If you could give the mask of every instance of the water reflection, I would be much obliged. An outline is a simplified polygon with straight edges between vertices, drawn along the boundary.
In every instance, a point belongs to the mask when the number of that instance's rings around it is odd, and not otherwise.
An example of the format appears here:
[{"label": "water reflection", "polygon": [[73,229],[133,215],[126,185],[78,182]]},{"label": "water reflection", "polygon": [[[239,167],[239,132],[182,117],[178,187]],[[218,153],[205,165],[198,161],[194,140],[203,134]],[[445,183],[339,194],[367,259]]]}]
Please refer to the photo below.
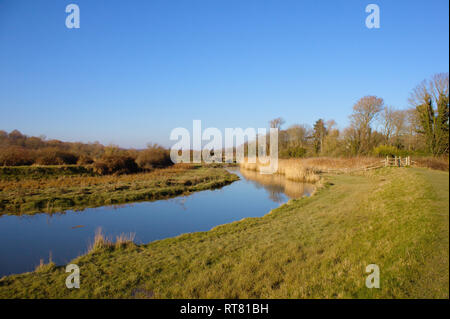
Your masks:
[{"label": "water reflection", "polygon": [[297,182],[288,180],[282,175],[278,174],[260,174],[259,172],[247,170],[240,170],[240,175],[247,180],[253,183],[256,188],[263,188],[269,192],[269,196],[274,202],[281,203],[285,202],[283,194],[291,198],[299,198],[305,196],[310,196],[314,190],[314,186],[312,184],[302,183]]}]

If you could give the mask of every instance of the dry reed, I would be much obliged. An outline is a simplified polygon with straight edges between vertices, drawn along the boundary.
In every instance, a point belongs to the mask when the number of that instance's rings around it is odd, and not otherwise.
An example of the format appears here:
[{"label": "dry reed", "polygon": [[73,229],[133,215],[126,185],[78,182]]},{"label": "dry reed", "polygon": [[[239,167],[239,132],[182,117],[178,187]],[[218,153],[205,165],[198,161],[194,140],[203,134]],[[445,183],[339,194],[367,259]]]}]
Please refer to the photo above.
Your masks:
[{"label": "dry reed", "polygon": [[101,227],[98,227],[95,233],[94,240],[89,246],[87,251],[91,252],[108,248],[114,248],[112,247],[119,248],[126,247],[134,243],[135,233],[130,233],[128,234],[122,233],[118,236],[116,236],[116,240],[114,243],[111,238],[107,237],[103,232]]}]

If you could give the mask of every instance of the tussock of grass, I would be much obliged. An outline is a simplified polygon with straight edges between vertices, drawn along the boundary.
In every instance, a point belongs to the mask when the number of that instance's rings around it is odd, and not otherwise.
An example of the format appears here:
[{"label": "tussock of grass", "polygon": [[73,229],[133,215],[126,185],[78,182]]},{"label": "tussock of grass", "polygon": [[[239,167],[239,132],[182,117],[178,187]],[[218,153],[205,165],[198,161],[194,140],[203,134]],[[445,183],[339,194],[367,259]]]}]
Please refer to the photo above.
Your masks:
[{"label": "tussock of grass", "polygon": [[[187,234],[142,245],[131,247],[125,251],[118,249],[102,249],[70,261],[80,267],[82,278],[80,289],[68,289],[63,285],[67,276],[64,266],[45,271],[9,276],[0,279],[0,297],[7,298],[247,298],[449,298],[449,194],[448,173],[414,168],[387,168],[353,175],[344,174],[326,176],[324,186],[312,197],[293,200],[260,218],[250,218],[217,227],[210,231]],[[380,289],[367,289],[365,267],[373,262],[380,267]]]},{"label": "tussock of grass", "polygon": [[127,234],[123,233],[116,237],[115,243],[104,234],[101,227],[96,230],[93,243],[89,245],[88,250],[89,253],[104,250],[102,249],[114,248],[118,249],[132,246],[134,245],[135,233],[131,233]]}]

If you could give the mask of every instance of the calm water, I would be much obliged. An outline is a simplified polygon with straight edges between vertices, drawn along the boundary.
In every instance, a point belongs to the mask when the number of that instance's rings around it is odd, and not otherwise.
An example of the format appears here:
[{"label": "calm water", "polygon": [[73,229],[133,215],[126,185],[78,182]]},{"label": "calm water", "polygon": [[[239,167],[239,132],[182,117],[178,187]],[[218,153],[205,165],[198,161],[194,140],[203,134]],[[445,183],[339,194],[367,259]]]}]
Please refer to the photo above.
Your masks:
[{"label": "calm water", "polygon": [[115,207],[101,207],[77,212],[69,211],[63,214],[39,214],[31,216],[0,216],[0,276],[34,270],[41,258],[47,263],[50,254],[56,264],[66,264],[74,258],[86,252],[88,246],[93,240],[95,230],[100,227],[107,236],[114,237],[122,233],[135,233],[135,243],[143,243],[191,232],[206,231],[216,226],[245,218],[262,216],[289,199],[309,195],[313,189],[312,185],[288,181],[277,175],[262,175],[255,173],[234,169],[230,170],[242,179],[218,190],[197,192],[189,196],[151,202],[144,202]]}]

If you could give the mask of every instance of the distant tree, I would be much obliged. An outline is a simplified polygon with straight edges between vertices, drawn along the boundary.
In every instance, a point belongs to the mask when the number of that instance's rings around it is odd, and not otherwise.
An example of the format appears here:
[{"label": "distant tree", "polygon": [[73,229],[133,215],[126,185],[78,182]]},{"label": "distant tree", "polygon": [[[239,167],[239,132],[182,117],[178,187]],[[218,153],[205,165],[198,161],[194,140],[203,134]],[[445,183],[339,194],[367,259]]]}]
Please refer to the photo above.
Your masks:
[{"label": "distant tree", "polygon": [[307,125],[303,125],[295,124],[291,126],[286,130],[288,138],[288,143],[290,147],[295,147],[299,146],[302,147],[306,147],[310,134],[310,129]]},{"label": "distant tree", "polygon": [[407,110],[396,110],[393,114],[393,133],[392,140],[393,138],[392,144],[394,144],[397,148],[404,147],[404,143],[405,142],[400,139],[406,134],[407,134],[407,124],[408,114]]},{"label": "distant tree", "polygon": [[353,107],[353,112],[351,116],[351,123],[352,135],[355,140],[353,144],[356,154],[366,154],[372,149],[372,128],[371,126],[385,106],[383,99],[375,96],[366,96],[357,101],[357,102]]},{"label": "distant tree", "polygon": [[382,132],[385,138],[385,143],[386,145],[390,145],[390,144],[395,127],[394,126],[394,115],[395,111],[394,107],[386,106],[381,114],[382,130]]},{"label": "distant tree", "polygon": [[333,124],[334,125],[329,125],[327,120],[327,130],[328,132],[324,140],[323,147],[321,153],[322,155],[331,156],[341,156],[346,153],[345,152],[345,146],[342,139],[340,135],[341,135],[339,130],[333,128],[335,124],[334,122],[329,124]]},{"label": "distant tree", "polygon": [[279,117],[274,119],[270,121],[269,120],[269,124],[271,128],[276,128],[281,129],[281,127],[285,122],[283,118]]},{"label": "distant tree", "polygon": [[424,137],[428,150],[435,156],[449,153],[449,82],[448,73],[441,73],[433,76],[430,81],[425,80],[413,89],[409,100],[412,106],[414,106],[416,111],[416,131]]},{"label": "distant tree", "polygon": [[313,136],[314,148],[315,154],[320,154],[323,148],[323,146],[324,140],[327,134],[327,130],[325,126],[324,122],[321,118],[315,122],[314,127]]},{"label": "distant tree", "polygon": [[140,151],[137,156],[136,162],[142,170],[143,169],[148,170],[160,167],[166,167],[173,164],[170,157],[170,151],[157,144],[153,144],[149,143],[147,146],[147,149]]}]

